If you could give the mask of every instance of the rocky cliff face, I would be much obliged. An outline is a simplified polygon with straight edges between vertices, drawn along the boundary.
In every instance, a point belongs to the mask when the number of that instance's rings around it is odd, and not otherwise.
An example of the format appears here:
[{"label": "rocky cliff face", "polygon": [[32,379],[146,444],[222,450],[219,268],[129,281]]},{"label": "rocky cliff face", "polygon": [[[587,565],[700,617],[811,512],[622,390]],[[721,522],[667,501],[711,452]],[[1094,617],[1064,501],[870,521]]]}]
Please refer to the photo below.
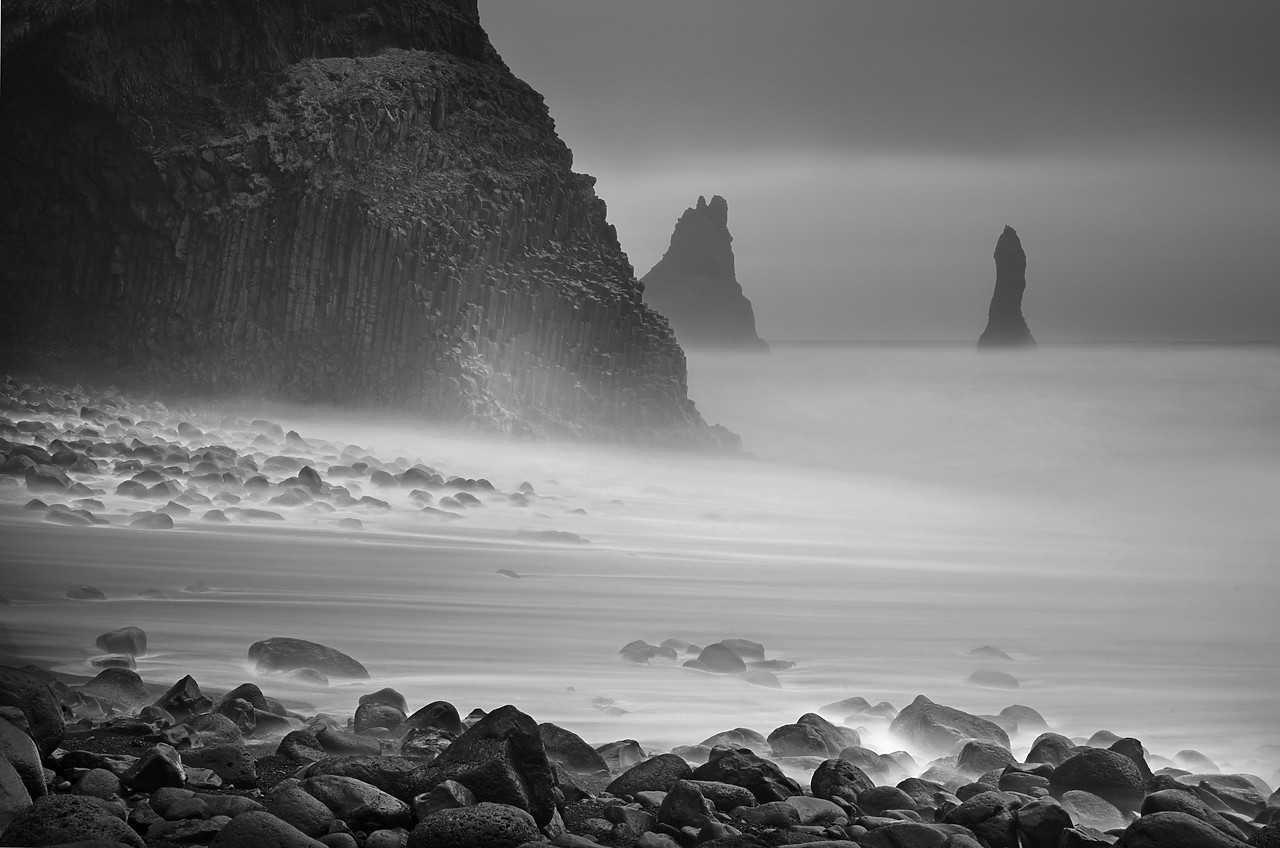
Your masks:
[{"label": "rocky cliff face", "polygon": [[260,392],[291,399],[408,408],[434,418],[599,435],[623,429],[671,433],[706,433],[686,392],[685,359],[665,320],[648,309],[590,177],[576,174],[540,95],[512,75],[481,30],[475,0],[210,0],[194,3],[165,0],[16,0],[5,3],[0,136],[0,284],[6,349],[57,346],[72,340],[107,357],[121,373],[194,389]]},{"label": "rocky cliff face", "polygon": [[989,309],[988,325],[978,341],[978,348],[1017,347],[1035,347],[1036,345],[1022,312],[1022,300],[1026,285],[1025,273],[1026,257],[1016,230],[1006,225],[998,240],[994,254],[996,266],[996,283]]},{"label": "rocky cliff face", "polygon": [[662,258],[641,280],[645,287],[645,300],[656,310],[669,318],[681,342],[691,346],[735,347],[767,351],[767,344],[757,336],[753,309],[737,280],[729,230],[727,200],[715,195],[709,203],[701,196],[695,207],[686,210],[676,224],[669,248]]}]

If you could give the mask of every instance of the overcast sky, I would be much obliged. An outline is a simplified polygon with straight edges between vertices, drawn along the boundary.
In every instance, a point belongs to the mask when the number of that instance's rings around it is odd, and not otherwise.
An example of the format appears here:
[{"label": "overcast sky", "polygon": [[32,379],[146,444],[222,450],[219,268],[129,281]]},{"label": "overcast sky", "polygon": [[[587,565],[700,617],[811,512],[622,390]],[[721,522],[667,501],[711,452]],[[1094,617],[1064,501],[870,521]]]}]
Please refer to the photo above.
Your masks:
[{"label": "overcast sky", "polygon": [[677,217],[702,194],[727,197],[740,281],[765,339],[974,340],[982,332],[994,277],[992,250],[1005,223],[1017,228],[1029,258],[1025,316],[1038,340],[1280,340],[1280,3],[1275,0],[1138,0],[1059,3],[977,0],[480,0],[482,23],[510,68],[543,94],[579,171],[592,174],[639,277],[663,255]]}]

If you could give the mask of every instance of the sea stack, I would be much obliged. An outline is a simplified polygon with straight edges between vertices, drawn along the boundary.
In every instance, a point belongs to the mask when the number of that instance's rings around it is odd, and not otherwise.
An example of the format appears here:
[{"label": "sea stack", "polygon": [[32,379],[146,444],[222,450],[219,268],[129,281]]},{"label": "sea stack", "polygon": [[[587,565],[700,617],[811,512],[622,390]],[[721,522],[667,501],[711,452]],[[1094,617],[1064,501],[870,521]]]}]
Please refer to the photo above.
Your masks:
[{"label": "sea stack", "polygon": [[978,349],[1009,347],[1036,347],[1036,343],[1030,332],[1022,312],[1022,300],[1026,285],[1025,273],[1026,265],[1026,256],[1016,231],[1007,224],[997,242],[994,254],[996,269],[995,287],[989,309],[988,325],[978,341]]},{"label": "sea stack", "polygon": [[732,239],[728,226],[728,205],[724,198],[717,195],[708,202],[700,195],[695,207],[686,209],[676,224],[668,250],[663,257],[641,280],[645,287],[644,299],[650,307],[668,318],[681,344],[686,346],[737,348],[764,351],[769,346],[757,336],[753,309],[736,278]]}]

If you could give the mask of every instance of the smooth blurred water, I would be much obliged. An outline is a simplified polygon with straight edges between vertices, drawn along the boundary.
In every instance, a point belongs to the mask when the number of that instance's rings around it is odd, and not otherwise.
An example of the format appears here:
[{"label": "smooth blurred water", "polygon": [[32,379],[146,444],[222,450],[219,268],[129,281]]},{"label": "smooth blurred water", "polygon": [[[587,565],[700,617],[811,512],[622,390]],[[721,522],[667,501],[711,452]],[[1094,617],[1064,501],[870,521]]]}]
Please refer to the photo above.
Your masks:
[{"label": "smooth blurred water", "polygon": [[[85,673],[95,634],[128,623],[146,628],[154,653],[138,663],[146,678],[170,682],[190,670],[203,685],[227,687],[254,677],[244,653],[251,642],[277,634],[313,639],[346,651],[369,666],[375,680],[316,691],[272,677],[258,679],[265,690],[313,709],[350,714],[360,693],[389,684],[418,704],[443,697],[464,711],[514,702],[538,719],[567,725],[595,744],[626,737],[662,750],[740,725],[766,732],[826,703],[853,695],[905,705],[917,694],[983,714],[1017,702],[1037,708],[1061,732],[1087,736],[1101,728],[1139,737],[1158,755],[1192,747],[1268,778],[1280,764],[1257,748],[1280,743],[1280,664],[1276,660],[1280,533],[1280,348],[1045,347],[1035,353],[980,355],[970,348],[777,345],[767,356],[690,352],[690,392],[706,416],[739,432],[753,458],[725,458],[597,446],[493,442],[319,410],[270,409],[276,420],[308,437],[359,444],[379,457],[421,459],[451,474],[487,477],[507,493],[528,479],[541,497],[524,510],[495,500],[452,523],[424,517],[395,492],[391,513],[367,517],[363,534],[336,530],[333,522],[298,510],[283,526],[211,528],[192,520],[167,533],[50,526],[12,509],[3,512],[5,593],[22,603],[0,609],[4,653]],[[680,668],[678,663],[628,664],[616,656],[623,643],[669,637],[701,643],[737,636],[765,643],[769,656],[796,661],[774,690]],[[981,667],[1006,671],[1021,681],[1017,690],[981,688],[966,679]],[[114,599],[102,604],[70,603],[61,593],[80,582],[99,585]],[[520,529],[570,531],[584,544],[543,544],[516,535]],[[864,736],[880,751],[902,747],[873,723]],[[976,659],[967,652],[988,643],[1007,651],[1013,661]],[[204,596],[179,591],[197,578],[219,590]],[[132,597],[152,585],[173,595],[163,602]]]}]

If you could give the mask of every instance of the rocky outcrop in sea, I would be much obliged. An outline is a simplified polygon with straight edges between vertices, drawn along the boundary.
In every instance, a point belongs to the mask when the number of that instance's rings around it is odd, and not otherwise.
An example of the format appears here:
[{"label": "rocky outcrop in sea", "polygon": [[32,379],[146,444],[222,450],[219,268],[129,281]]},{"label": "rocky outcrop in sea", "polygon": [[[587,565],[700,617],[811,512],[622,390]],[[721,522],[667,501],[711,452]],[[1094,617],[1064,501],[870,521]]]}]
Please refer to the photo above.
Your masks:
[{"label": "rocky outcrop in sea", "polygon": [[1007,224],[997,242],[994,254],[996,266],[996,282],[989,309],[988,325],[978,341],[979,349],[1009,347],[1037,347],[1022,312],[1022,300],[1026,286],[1026,256],[1016,231]]},{"label": "rocky outcrop in sea", "polygon": [[36,365],[69,356],[79,368],[144,385],[414,410],[436,420],[460,420],[491,428],[585,434],[658,432],[704,438],[706,430],[686,391],[685,359],[665,321],[648,308],[590,176],[575,173],[541,96],[507,69],[480,26],[476,0],[378,0],[357,4],[126,1],[13,4],[4,14],[0,205],[0,278],[3,354],[11,362],[34,355]]},{"label": "rocky outcrop in sea", "polygon": [[687,208],[676,224],[669,248],[662,258],[641,280],[645,288],[645,300],[653,308],[669,319],[681,343],[688,346],[739,348],[753,350],[768,350],[768,345],[757,336],[753,309],[736,278],[735,260],[731,245],[733,238],[728,229],[728,205],[724,198],[717,195],[709,201],[700,196],[695,207]]}]

